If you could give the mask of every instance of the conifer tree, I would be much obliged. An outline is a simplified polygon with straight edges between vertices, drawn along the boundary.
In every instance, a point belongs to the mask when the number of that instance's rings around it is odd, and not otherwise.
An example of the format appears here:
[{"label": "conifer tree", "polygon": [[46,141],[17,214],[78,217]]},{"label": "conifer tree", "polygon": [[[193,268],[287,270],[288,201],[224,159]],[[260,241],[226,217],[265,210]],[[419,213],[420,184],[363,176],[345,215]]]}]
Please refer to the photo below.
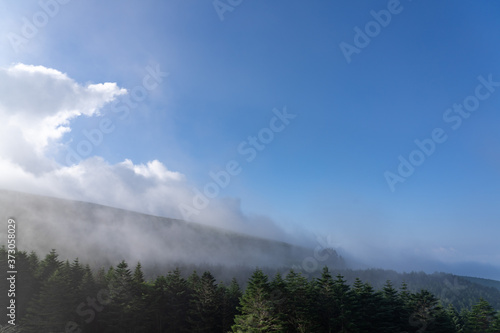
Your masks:
[{"label": "conifer tree", "polygon": [[392,282],[388,280],[381,291],[379,293],[381,300],[379,309],[380,319],[377,326],[377,332],[404,332],[409,322],[409,318],[404,316],[404,305],[398,294],[397,290],[393,288]]},{"label": "conifer tree", "polygon": [[275,315],[273,303],[270,299],[271,291],[267,276],[259,269],[257,269],[250,278],[246,289],[240,301],[240,307],[241,315],[235,316],[235,323],[232,327],[233,332],[280,332],[283,327],[283,323],[278,320]]},{"label": "conifer tree", "polygon": [[135,284],[139,285],[145,282],[144,275],[144,274],[142,271],[142,266],[140,262],[138,262],[134,270],[133,276],[133,280]]},{"label": "conifer tree", "polygon": [[42,283],[48,280],[48,278],[52,276],[55,271],[61,267],[63,263],[58,259],[58,255],[55,249],[52,249],[50,253],[46,255],[46,257],[40,263],[37,270],[36,276],[38,280]]},{"label": "conifer tree", "polygon": [[321,277],[317,279],[314,285],[317,297],[317,301],[314,307],[317,313],[319,328],[322,332],[326,332],[329,333],[334,332],[335,326],[334,318],[337,314],[335,310],[334,287],[334,283],[332,275],[331,275],[327,266],[326,265],[323,269]]},{"label": "conifer tree", "polygon": [[499,310],[496,314],[496,316],[492,326],[492,332],[496,333],[500,333],[500,312]]},{"label": "conifer tree", "polygon": [[160,312],[159,311],[158,326],[161,327],[161,332],[188,332],[188,328],[187,319],[190,301],[191,298],[187,281],[181,276],[180,270],[177,267],[173,272],[169,272],[166,277],[159,277],[155,282],[154,288],[157,295]]},{"label": "conifer tree", "polygon": [[[313,297],[311,284],[301,274],[291,270],[287,275],[285,279],[285,293],[284,304],[286,308],[286,321],[285,326],[287,331],[306,332],[316,331],[317,320],[313,319],[314,313],[312,310],[312,301]],[[276,298],[274,302],[278,301]]]},{"label": "conifer tree", "polygon": [[446,310],[447,314],[450,319],[453,330],[453,332],[462,333],[464,333],[464,328],[465,324],[464,320],[461,315],[460,315],[452,304],[449,304]]},{"label": "conifer tree", "polygon": [[368,283],[364,283],[358,278],[356,278],[353,288],[355,303],[354,309],[357,327],[360,333],[368,333],[375,332],[378,324],[379,317],[378,315],[381,299],[380,295],[376,294],[372,286]]},{"label": "conifer tree", "polygon": [[[38,258],[33,252],[29,255],[23,251],[18,251],[15,256],[16,260],[16,270],[21,273],[16,275],[16,291],[15,293],[17,306],[16,313],[16,317],[21,318],[26,315],[29,304],[34,295],[38,293],[40,285],[38,280],[36,278],[36,274],[38,266]],[[6,266],[3,272],[8,271]],[[3,289],[1,290],[9,290],[9,288]]]},{"label": "conifer tree", "polygon": [[494,326],[496,319],[496,312],[490,304],[485,300],[481,298],[477,303],[473,306],[467,321],[467,325],[466,325],[468,332],[473,333],[490,333],[494,331]]},{"label": "conifer tree", "polygon": [[115,269],[110,269],[107,276],[108,280],[108,287],[110,303],[107,304],[101,316],[103,321],[107,327],[110,327],[110,332],[131,332],[134,326],[133,316],[134,304],[134,290],[132,274],[126,262],[122,261],[117,265]]},{"label": "conifer tree", "polygon": [[335,330],[340,333],[345,333],[350,332],[356,330],[355,317],[353,313],[354,305],[354,296],[350,288],[346,283],[346,281],[342,275],[338,274],[336,280],[334,280],[333,287],[334,307],[336,315],[334,319]]},{"label": "conifer tree", "polygon": [[270,290],[271,288],[270,299],[274,305],[274,312],[277,319],[281,322],[286,323],[288,318],[289,308],[289,296],[286,283],[282,276],[280,272],[277,272],[274,278],[270,283]]},{"label": "conifer tree", "polygon": [[452,318],[446,309],[445,310],[439,301],[434,311],[434,319],[429,328],[428,333],[456,333],[457,331],[453,322]]},{"label": "conifer tree", "polygon": [[200,282],[201,278],[198,274],[196,270],[194,270],[192,274],[187,278],[187,286],[192,290],[190,291],[194,291]]},{"label": "conifer tree", "polygon": [[219,288],[217,287],[215,279],[210,272],[204,272],[198,283],[194,288],[190,304],[191,308],[189,312],[190,332],[216,332],[221,330],[222,324],[222,295]]},{"label": "conifer tree", "polygon": [[76,258],[72,263],[70,267],[70,280],[73,287],[78,288],[80,285],[82,281],[83,277],[85,273],[85,269],[81,265],[78,258]]},{"label": "conifer tree", "polygon": [[169,300],[167,299],[168,295],[168,287],[167,280],[165,276],[158,276],[153,283],[152,288],[150,292],[147,297],[147,302],[149,306],[153,320],[151,327],[156,331],[160,332],[164,332],[168,324],[167,321],[167,303]]},{"label": "conifer tree", "polygon": [[138,262],[135,267],[134,271],[132,275],[131,295],[132,299],[131,314],[131,318],[130,318],[134,325],[134,332],[137,333],[148,332],[148,324],[147,322],[151,314],[150,309],[146,308],[147,301],[147,297],[146,292],[147,288],[146,284],[142,270],[142,266],[140,262]]},{"label": "conifer tree", "polygon": [[234,277],[228,287],[225,287],[222,283],[219,288],[223,294],[222,311],[222,332],[230,332],[236,315],[241,314],[238,310],[239,300],[242,295],[239,285],[236,279]]},{"label": "conifer tree", "polygon": [[64,331],[67,322],[77,320],[74,307],[75,301],[74,293],[71,287],[70,274],[70,269],[69,264],[64,264],[42,283],[40,292],[31,304],[26,315],[22,321],[23,332],[59,332]]},{"label": "conifer tree", "polygon": [[408,289],[408,285],[403,281],[400,288],[399,297],[401,301],[401,306],[402,306],[400,315],[402,319],[401,328],[405,331],[411,331],[413,326],[412,325],[412,320],[413,312],[412,305],[413,295]]},{"label": "conifer tree", "polygon": [[411,313],[409,317],[409,321],[410,325],[418,330],[425,332],[430,330],[431,327],[436,319],[436,308],[438,304],[438,300],[436,297],[426,290],[421,290],[421,291],[411,296],[411,303],[410,301],[411,309]]}]

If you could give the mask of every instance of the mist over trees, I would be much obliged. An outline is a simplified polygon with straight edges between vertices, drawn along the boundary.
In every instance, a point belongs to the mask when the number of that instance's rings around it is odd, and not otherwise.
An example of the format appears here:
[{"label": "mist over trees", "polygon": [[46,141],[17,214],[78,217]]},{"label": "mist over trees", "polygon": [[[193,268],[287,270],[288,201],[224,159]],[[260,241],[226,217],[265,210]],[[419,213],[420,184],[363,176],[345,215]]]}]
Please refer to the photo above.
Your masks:
[{"label": "mist over trees", "polygon": [[[441,300],[428,290],[411,291],[407,284],[395,285],[388,280],[378,289],[357,277],[351,285],[342,274],[334,275],[326,265],[317,277],[306,278],[302,273],[291,270],[270,276],[261,269],[254,269],[244,288],[235,278],[228,283],[218,282],[211,272],[193,272],[186,276],[178,268],[150,279],[145,278],[141,263],[131,267],[124,260],[106,269],[92,270],[88,265],[75,259],[71,262],[61,260],[54,249],[42,259],[36,253],[18,252],[18,292],[16,296],[18,325],[8,332],[243,332],[398,332],[440,332],[483,333],[500,332],[500,312],[484,298],[475,299],[472,307],[457,308],[452,305],[444,306]],[[0,250],[0,269],[6,270],[6,251],[3,246]],[[0,288],[6,284],[2,280]]]},{"label": "mist over trees", "polygon": [[[122,260],[133,262],[141,261],[145,268],[169,264],[174,266],[178,263],[193,264],[269,266],[300,264],[303,259],[314,254],[311,249],[276,240],[266,239],[200,224],[174,219],[155,216],[89,203],[33,195],[24,193],[0,190],[0,214],[5,220],[15,215],[18,228],[16,232],[19,247],[32,249],[38,253],[46,253],[56,247],[63,258],[71,260],[77,257],[95,266],[106,266],[113,265]],[[333,264],[332,260],[339,260],[334,265],[340,265],[341,259],[332,254],[326,264]],[[0,229],[0,239],[6,239],[6,229]]]}]

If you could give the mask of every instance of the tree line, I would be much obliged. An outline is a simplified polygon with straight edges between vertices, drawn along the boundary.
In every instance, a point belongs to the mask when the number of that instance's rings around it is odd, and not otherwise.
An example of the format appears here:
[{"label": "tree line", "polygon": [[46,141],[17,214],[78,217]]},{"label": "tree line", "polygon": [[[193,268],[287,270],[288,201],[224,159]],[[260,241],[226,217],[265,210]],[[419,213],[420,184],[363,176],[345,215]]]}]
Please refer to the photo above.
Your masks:
[{"label": "tree line", "polygon": [[[350,286],[341,274],[334,276],[326,266],[319,277],[310,279],[293,270],[270,277],[260,269],[255,269],[243,290],[235,278],[229,283],[218,283],[209,270],[200,274],[196,271],[185,277],[176,269],[146,281],[140,262],[133,269],[124,261],[106,270],[102,268],[94,271],[76,259],[72,262],[60,260],[54,249],[41,260],[36,253],[18,252],[16,257],[18,274],[16,302],[18,326],[9,328],[9,332],[239,332],[333,332],[408,333],[412,332],[475,333],[500,332],[500,314],[485,299],[480,299],[469,309],[463,309],[459,312],[451,304],[444,308],[435,295],[424,289],[412,293],[404,282],[396,288],[389,280],[381,289],[375,290],[370,284],[357,279]],[[6,272],[6,250],[3,246],[0,250],[0,269]],[[8,290],[3,278],[0,284],[2,292]],[[6,309],[6,302],[2,300],[1,308]]]}]

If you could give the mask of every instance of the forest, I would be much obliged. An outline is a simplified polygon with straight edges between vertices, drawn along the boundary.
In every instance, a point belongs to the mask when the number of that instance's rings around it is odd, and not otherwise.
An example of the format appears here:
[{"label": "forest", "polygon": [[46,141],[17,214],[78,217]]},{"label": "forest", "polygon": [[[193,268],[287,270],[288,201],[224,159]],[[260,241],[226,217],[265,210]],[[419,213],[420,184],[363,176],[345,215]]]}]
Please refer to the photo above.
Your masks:
[{"label": "forest", "polygon": [[[228,283],[218,282],[210,271],[185,275],[178,268],[150,279],[146,279],[140,262],[131,268],[124,260],[113,267],[94,270],[76,259],[71,262],[61,260],[54,249],[42,259],[34,252],[17,251],[16,326],[4,325],[0,332],[247,332],[370,332],[379,333],[442,332],[481,333],[500,332],[500,313],[486,299],[478,298],[470,308],[458,309],[451,304],[444,306],[441,300],[428,290],[411,291],[405,282],[397,286],[388,280],[378,289],[357,277],[351,285],[341,274],[335,275],[325,266],[318,277],[308,278],[293,269],[270,276],[257,267],[246,282],[234,278]],[[6,273],[7,268],[5,247],[0,247],[0,268]],[[2,279],[0,285],[1,290],[8,290],[7,281]],[[8,306],[3,296],[1,303],[3,310]]]}]

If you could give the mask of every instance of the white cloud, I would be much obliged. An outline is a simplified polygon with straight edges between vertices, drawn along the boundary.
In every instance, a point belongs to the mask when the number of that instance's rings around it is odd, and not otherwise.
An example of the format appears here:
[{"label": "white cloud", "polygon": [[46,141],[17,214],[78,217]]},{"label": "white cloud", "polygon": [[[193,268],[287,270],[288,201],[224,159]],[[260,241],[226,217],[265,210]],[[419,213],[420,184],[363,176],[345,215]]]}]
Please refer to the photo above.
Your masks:
[{"label": "white cloud", "polygon": [[[110,164],[103,157],[92,156],[75,165],[69,166],[59,164],[49,155],[50,148],[62,145],[59,141],[64,134],[71,131],[71,121],[80,116],[98,116],[101,108],[127,91],[113,83],[105,83],[82,85],[76,82],[60,71],[46,67],[17,64],[9,68],[0,70],[0,166],[0,188],[42,195],[46,195],[101,204],[150,214],[176,218],[182,218],[179,208],[179,203],[190,203],[193,199],[193,188],[181,173],[168,170],[164,164],[157,160],[150,161],[145,164],[134,164],[129,158],[118,164]],[[284,240],[288,236],[271,219],[261,216],[249,216],[242,213],[239,199],[224,199],[214,198],[208,207],[195,217],[197,222],[250,234]]]},{"label": "white cloud", "polygon": [[163,164],[157,160],[152,161],[147,163],[147,165],[142,164],[140,165],[133,165],[132,160],[126,159],[122,164],[135,172],[136,174],[144,176],[146,178],[155,178],[161,180],[161,181],[170,179],[175,180],[184,180],[184,176],[180,173],[167,170]]},{"label": "white cloud", "polygon": [[91,116],[95,115],[102,106],[113,100],[119,95],[125,94],[127,90],[118,88],[116,83],[92,84],[84,86],[77,83],[65,74],[51,68],[21,64],[17,64],[6,69],[0,69],[0,114],[3,126],[18,130],[23,137],[16,137],[16,142],[25,140],[32,148],[27,153],[41,156],[51,140],[56,140],[61,138],[63,134],[70,131],[70,120],[82,115]]}]

